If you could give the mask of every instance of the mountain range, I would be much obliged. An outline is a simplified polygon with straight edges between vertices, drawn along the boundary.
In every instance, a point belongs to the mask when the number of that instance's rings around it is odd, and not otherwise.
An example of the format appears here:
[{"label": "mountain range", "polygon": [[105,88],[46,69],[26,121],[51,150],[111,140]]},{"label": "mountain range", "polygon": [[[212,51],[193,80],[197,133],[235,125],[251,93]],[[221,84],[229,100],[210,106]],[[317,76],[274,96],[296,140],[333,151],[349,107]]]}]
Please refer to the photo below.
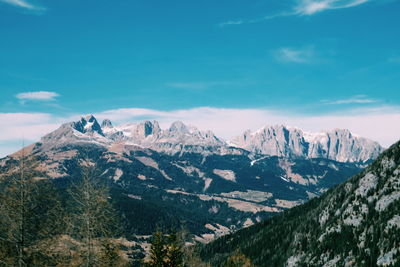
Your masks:
[{"label": "mountain range", "polygon": [[62,142],[92,142],[109,147],[114,145],[125,146],[138,146],[144,148],[149,148],[158,152],[166,153],[171,155],[187,153],[218,154],[222,155],[231,154],[242,154],[246,151],[254,154],[283,157],[302,158],[323,158],[341,162],[367,163],[378,156],[384,149],[376,142],[353,134],[347,129],[336,129],[332,131],[316,133],[305,132],[298,128],[282,126],[269,126],[252,133],[248,130],[241,135],[227,142],[210,131],[202,131],[193,126],[188,126],[179,121],[174,122],[168,129],[162,130],[157,121],[146,121],[138,123],[131,123],[115,126],[107,119],[100,125],[93,115],[88,115],[79,121],[65,124],[55,131],[42,138],[42,143],[52,145]]},{"label": "mountain range", "polygon": [[[90,160],[98,169],[98,179],[109,183],[114,204],[124,219],[125,236],[136,242],[143,252],[148,235],[154,232],[157,227],[185,227],[193,235],[193,239],[205,243],[233,231],[249,226],[316,197],[361,171],[384,149],[377,143],[355,135],[346,130],[335,130],[330,132],[311,134],[293,127],[277,126],[266,127],[254,133],[247,132],[231,141],[226,141],[209,131],[203,131],[176,121],[167,129],[161,129],[157,121],[147,121],[114,126],[109,119],[99,123],[94,116],[89,115],[77,121],[64,124],[54,131],[42,137],[40,141],[23,149],[24,154],[34,155],[40,163],[37,168],[41,178],[50,179],[62,189],[80,176],[79,170],[82,159]],[[21,152],[0,159],[0,171],[9,168]]]}]

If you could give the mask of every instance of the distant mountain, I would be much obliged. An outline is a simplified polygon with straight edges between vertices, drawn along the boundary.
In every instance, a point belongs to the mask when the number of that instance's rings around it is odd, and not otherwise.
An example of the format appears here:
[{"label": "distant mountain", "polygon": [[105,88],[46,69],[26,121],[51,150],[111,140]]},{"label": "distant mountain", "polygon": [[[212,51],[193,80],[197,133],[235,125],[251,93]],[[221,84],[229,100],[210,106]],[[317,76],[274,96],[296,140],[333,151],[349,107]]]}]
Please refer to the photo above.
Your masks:
[{"label": "distant mountain", "polygon": [[120,141],[124,140],[128,143],[135,144],[146,148],[150,148],[156,151],[171,154],[180,154],[188,152],[207,154],[211,154],[215,153],[219,154],[224,153],[228,153],[233,154],[241,152],[235,148],[229,149],[226,143],[217,137],[210,131],[201,131],[193,126],[188,126],[179,121],[173,123],[168,129],[164,130],[161,129],[157,121],[147,121],[135,124],[132,123],[121,125],[117,127],[108,126],[105,131],[106,133],[106,137],[116,141]]},{"label": "distant mountain", "polygon": [[377,160],[361,173],[357,175],[319,197],[312,200],[305,204],[289,210],[280,215],[233,234],[225,236],[206,246],[201,250],[203,258],[211,262],[213,266],[218,266],[238,249],[253,261],[256,266],[400,266],[400,141],[382,154]]},{"label": "distant mountain", "polygon": [[329,132],[313,133],[305,132],[298,128],[282,126],[272,126],[263,128],[253,133],[247,131],[242,135],[228,142],[218,137],[211,131],[202,131],[193,126],[188,126],[179,121],[175,122],[168,129],[162,130],[157,121],[146,121],[138,123],[131,123],[115,126],[107,119],[102,122],[102,127],[92,115],[88,115],[77,122],[68,123],[63,125],[57,130],[42,138],[42,142],[52,146],[67,142],[92,142],[108,147],[116,144],[130,146],[134,145],[169,154],[198,153],[206,155],[215,154],[223,155],[228,154],[236,155],[248,152],[254,154],[292,158],[323,158],[341,162],[367,163],[376,158],[384,149],[376,142],[357,136],[346,130],[337,129]]},{"label": "distant mountain", "polygon": [[232,140],[230,144],[242,148],[254,153],[284,157],[322,158],[325,158],[341,162],[361,162],[366,163],[377,157],[384,149],[376,142],[352,134],[349,130],[341,129],[337,129],[327,132],[313,133],[305,132],[300,129],[294,127],[278,126],[269,126],[252,133],[248,131]]}]

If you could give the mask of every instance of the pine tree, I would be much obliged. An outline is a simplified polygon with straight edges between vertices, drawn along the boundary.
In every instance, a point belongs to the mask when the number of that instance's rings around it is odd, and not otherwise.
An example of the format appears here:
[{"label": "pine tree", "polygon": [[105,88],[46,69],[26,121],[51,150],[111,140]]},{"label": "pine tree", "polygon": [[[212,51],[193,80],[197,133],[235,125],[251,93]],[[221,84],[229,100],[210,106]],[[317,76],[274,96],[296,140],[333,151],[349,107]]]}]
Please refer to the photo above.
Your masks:
[{"label": "pine tree", "polygon": [[192,266],[196,265],[192,265],[184,264],[184,258],[188,262],[194,262],[192,258],[185,257],[183,242],[182,233],[173,230],[167,235],[166,235],[158,229],[153,235],[152,238],[149,257],[147,261],[145,261],[143,265],[149,267],[175,267]]},{"label": "pine tree", "polygon": [[167,237],[166,256],[165,260],[166,266],[171,267],[179,267],[183,266],[183,260],[182,243],[176,232],[176,231],[173,230]]},{"label": "pine tree", "polygon": [[151,240],[150,256],[150,260],[144,264],[146,265],[144,266],[155,267],[163,267],[167,266],[165,262],[165,259],[167,254],[166,241],[164,235],[161,231],[157,230],[153,235],[152,242]]}]

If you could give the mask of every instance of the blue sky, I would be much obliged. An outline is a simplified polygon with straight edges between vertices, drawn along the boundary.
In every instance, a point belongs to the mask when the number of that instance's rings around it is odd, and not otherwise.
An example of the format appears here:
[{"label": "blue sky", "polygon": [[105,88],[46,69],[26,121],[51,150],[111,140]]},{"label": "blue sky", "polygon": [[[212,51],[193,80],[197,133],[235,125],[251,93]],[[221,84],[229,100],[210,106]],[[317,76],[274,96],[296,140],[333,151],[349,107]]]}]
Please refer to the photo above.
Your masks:
[{"label": "blue sky", "polygon": [[[118,122],[148,118],[168,117],[180,119],[211,129],[227,138],[243,130],[273,123],[295,123],[310,130],[345,127],[387,145],[400,138],[400,129],[395,126],[400,120],[400,1],[392,0],[209,0],[198,1],[176,0],[169,1],[153,0],[67,0],[0,0],[0,118],[3,122],[0,126],[9,128],[9,135],[0,133],[0,156],[13,151],[22,138],[32,142],[60,123],[87,113],[113,116],[122,112],[125,116],[115,117]],[[225,123],[227,116],[232,122],[227,133],[218,128],[220,118]],[[301,123],[316,117],[322,117],[313,124]],[[371,128],[374,123],[380,123],[380,132]],[[363,116],[362,123],[353,123],[359,116]],[[253,117],[242,119],[244,114]],[[372,117],[379,121],[371,123]],[[39,116],[32,121],[32,115]]]}]

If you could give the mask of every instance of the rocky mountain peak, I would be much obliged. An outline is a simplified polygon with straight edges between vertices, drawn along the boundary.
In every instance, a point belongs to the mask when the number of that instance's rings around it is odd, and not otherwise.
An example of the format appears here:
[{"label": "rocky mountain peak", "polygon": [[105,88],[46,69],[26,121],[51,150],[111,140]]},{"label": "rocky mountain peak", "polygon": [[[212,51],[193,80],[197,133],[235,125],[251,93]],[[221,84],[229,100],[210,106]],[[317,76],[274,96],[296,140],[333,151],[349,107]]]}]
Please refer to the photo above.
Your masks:
[{"label": "rocky mountain peak", "polygon": [[158,135],[161,131],[159,124],[157,121],[146,121],[139,123],[135,128],[133,134],[137,139],[144,139],[151,135]]},{"label": "rocky mountain peak", "polygon": [[231,143],[238,147],[242,148],[254,153],[284,157],[290,157],[292,156],[310,158],[326,158],[342,162],[366,162],[377,157],[384,150],[378,143],[358,136],[353,134],[347,129],[337,129],[327,132],[313,133],[305,132],[298,128],[281,125],[267,126],[255,132],[246,131],[241,135],[232,140]]},{"label": "rocky mountain peak", "polygon": [[89,122],[92,122],[97,121],[95,117],[93,116],[95,115],[89,114],[88,114],[85,116],[81,118]]},{"label": "rocky mountain peak", "polygon": [[104,119],[101,125],[102,130],[104,128],[112,128],[113,126],[112,122],[110,122],[112,121],[108,119]]},{"label": "rocky mountain peak", "polygon": [[172,123],[169,129],[169,132],[186,133],[190,132],[189,131],[188,126],[186,126],[183,122],[179,121],[176,121]]},{"label": "rocky mountain peak", "polygon": [[87,134],[88,133],[90,134],[97,133],[102,136],[104,136],[104,134],[101,127],[96,118],[92,115],[85,115],[87,116],[81,118],[79,122],[75,122],[74,125],[75,130],[79,131],[79,132]]}]

